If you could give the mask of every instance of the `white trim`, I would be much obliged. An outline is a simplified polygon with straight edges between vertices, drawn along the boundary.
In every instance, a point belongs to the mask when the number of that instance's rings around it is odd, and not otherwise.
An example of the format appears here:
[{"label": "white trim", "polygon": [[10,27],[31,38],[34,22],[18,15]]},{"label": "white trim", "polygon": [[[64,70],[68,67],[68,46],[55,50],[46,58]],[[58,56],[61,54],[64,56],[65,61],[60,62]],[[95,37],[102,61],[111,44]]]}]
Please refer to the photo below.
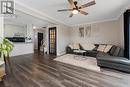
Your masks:
[{"label": "white trim", "polygon": [[122,10],[118,16],[117,17],[118,20],[124,12],[128,9],[130,9],[130,1],[128,5],[129,6],[127,6],[123,9]]},{"label": "white trim", "polygon": [[117,17],[110,19],[106,19],[93,22],[89,22],[80,24],[72,25],[72,27],[76,26],[80,26],[90,24],[99,23],[103,22],[112,21],[118,20],[121,16],[130,6],[129,5],[127,6],[123,9],[122,9],[120,13]]},{"label": "white trim", "polygon": [[4,17],[0,17],[0,37],[3,38],[4,36]]},{"label": "white trim", "polygon": [[62,53],[57,53],[57,57],[58,57],[62,56],[66,54],[66,52],[60,52]]},{"label": "white trim", "polygon": [[106,19],[93,22],[82,23],[80,24],[73,25],[70,27],[79,26],[80,26],[92,24],[104,22],[117,20],[117,18],[113,18],[111,19]]},{"label": "white trim", "polygon": [[22,24],[21,22],[21,24],[10,22],[5,21],[4,24],[5,25],[14,25],[24,27],[28,26],[26,24]]},{"label": "white trim", "polygon": [[[29,15],[36,17],[40,19],[42,19],[46,21],[51,22],[53,24],[62,24],[67,25],[61,21],[58,20],[49,16],[46,14],[37,10],[26,5],[18,1],[14,2],[16,3],[16,7],[18,4],[18,8],[17,6],[16,9],[17,10],[18,10]],[[68,24],[67,26],[69,26]]]},{"label": "white trim", "polygon": [[118,20],[125,11],[129,8],[130,8],[130,1],[129,4],[121,10],[119,15],[118,15],[114,18],[109,19],[111,18],[107,19],[101,20],[93,22],[82,23],[80,24],[71,25],[72,27],[77,26],[85,25],[90,24],[98,23],[110,21]]},{"label": "white trim", "polygon": [[125,9],[121,10],[120,14],[113,18],[110,18],[102,20],[94,21],[85,23],[70,25],[68,25],[61,21],[49,16],[46,14],[37,10],[37,9],[32,8],[18,1],[15,1],[15,3],[23,7],[21,8],[15,8],[17,9],[24,12],[29,14],[30,15],[37,17],[44,20],[48,21],[57,25],[57,24],[61,24],[72,27],[74,26],[78,26],[88,24],[97,23],[109,21],[117,20],[123,13],[124,11],[125,13],[126,9],[128,9],[130,3],[128,4],[129,5],[123,8]]}]

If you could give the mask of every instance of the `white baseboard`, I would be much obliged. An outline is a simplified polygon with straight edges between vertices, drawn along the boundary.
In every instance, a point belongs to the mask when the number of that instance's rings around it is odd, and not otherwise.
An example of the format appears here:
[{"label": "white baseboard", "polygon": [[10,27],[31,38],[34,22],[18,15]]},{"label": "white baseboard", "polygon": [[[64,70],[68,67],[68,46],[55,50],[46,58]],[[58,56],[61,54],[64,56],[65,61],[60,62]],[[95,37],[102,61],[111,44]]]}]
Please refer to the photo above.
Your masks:
[{"label": "white baseboard", "polygon": [[57,52],[57,56],[61,56],[66,54],[65,50],[64,52],[58,53]]}]

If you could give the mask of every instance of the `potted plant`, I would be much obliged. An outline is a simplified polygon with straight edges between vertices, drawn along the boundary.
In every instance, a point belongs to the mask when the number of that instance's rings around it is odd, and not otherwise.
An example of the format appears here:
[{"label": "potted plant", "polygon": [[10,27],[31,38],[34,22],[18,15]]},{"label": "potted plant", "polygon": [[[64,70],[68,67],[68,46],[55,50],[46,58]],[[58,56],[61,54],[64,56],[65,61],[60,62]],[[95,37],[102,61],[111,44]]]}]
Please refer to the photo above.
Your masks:
[{"label": "potted plant", "polygon": [[6,63],[6,60],[9,60],[10,54],[11,50],[12,51],[14,46],[12,42],[5,38],[4,38],[0,44],[0,57],[5,60]]}]

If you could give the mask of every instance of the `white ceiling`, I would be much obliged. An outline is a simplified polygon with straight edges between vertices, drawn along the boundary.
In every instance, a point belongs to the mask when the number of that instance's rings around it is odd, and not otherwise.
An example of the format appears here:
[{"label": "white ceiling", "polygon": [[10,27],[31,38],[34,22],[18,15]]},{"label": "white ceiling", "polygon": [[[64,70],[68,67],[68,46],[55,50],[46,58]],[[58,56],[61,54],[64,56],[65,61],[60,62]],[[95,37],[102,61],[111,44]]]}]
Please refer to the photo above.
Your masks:
[{"label": "white ceiling", "polygon": [[4,22],[5,20],[5,24],[14,24],[18,25],[25,26],[28,24],[34,24],[32,25],[40,28],[41,27],[45,27],[50,24],[52,24],[47,21],[42,20],[38,18],[32,16],[28,14],[18,11],[16,11],[14,16],[12,17],[8,17],[6,18],[5,16]]},{"label": "white ceiling", "polygon": [[[126,6],[127,8],[129,4],[130,6],[130,0],[94,0],[96,1],[96,5],[89,7],[85,9],[82,9],[85,11],[89,13],[89,15],[85,16],[81,14],[79,14],[75,15],[71,18],[68,17],[70,13],[71,12],[58,12],[56,11],[61,9],[68,8],[69,8],[69,4],[67,0],[16,0],[23,4],[28,6],[36,10],[40,11],[45,14],[46,14],[52,18],[57,20],[67,25],[71,25],[70,26],[78,24],[88,23],[92,22],[101,21],[112,19],[114,19],[120,16],[122,12],[126,9]],[[90,1],[91,0],[77,0],[79,5],[84,4]]]}]

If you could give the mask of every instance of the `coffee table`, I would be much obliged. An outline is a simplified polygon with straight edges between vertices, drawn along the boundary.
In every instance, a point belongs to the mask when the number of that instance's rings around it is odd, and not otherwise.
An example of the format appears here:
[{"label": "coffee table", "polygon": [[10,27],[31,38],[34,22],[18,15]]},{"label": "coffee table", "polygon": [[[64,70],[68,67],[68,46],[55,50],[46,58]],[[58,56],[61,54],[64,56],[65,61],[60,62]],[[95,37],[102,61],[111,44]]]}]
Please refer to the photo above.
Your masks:
[{"label": "coffee table", "polygon": [[85,56],[83,56],[86,51],[82,50],[74,50],[74,55],[75,53],[74,58],[79,56],[78,54],[82,54],[80,56],[82,55],[83,57]]}]

